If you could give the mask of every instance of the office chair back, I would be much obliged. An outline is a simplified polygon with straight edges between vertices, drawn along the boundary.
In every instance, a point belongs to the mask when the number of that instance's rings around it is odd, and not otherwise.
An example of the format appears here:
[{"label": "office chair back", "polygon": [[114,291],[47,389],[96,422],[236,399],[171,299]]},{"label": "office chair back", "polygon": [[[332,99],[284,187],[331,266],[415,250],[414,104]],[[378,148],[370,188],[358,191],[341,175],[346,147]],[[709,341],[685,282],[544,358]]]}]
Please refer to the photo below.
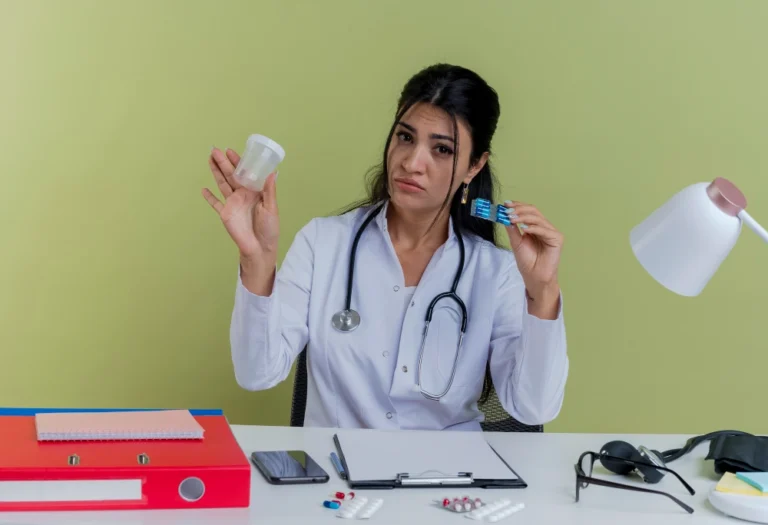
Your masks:
[{"label": "office chair back", "polygon": [[521,423],[510,416],[504,409],[494,388],[486,402],[479,405],[480,410],[484,413],[485,419],[481,424],[483,431],[509,432],[543,432],[543,425],[529,425]]},{"label": "office chair back", "polygon": [[307,347],[298,355],[296,366],[294,381],[290,421],[291,427],[303,427],[304,423],[304,418],[306,410],[307,388],[308,381],[307,376]]},{"label": "office chair back", "polygon": [[[494,389],[486,402],[480,405],[480,410],[485,414],[485,420],[481,424],[482,429],[486,431],[509,432],[543,432],[543,425],[527,425],[519,422],[512,418],[503,408]],[[302,427],[304,423],[304,417],[306,410],[307,388],[307,347],[297,357],[291,409],[290,425],[294,427]]]}]

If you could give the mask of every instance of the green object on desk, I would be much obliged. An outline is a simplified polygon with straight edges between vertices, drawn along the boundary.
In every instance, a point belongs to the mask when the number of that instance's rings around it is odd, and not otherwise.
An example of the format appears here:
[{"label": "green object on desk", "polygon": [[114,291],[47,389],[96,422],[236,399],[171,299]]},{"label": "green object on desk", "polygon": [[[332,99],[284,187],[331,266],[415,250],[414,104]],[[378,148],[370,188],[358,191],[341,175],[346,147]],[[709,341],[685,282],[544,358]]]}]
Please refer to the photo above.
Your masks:
[{"label": "green object on desk", "polygon": [[768,492],[768,472],[740,472],[735,474],[738,478],[754,487],[763,492]]}]

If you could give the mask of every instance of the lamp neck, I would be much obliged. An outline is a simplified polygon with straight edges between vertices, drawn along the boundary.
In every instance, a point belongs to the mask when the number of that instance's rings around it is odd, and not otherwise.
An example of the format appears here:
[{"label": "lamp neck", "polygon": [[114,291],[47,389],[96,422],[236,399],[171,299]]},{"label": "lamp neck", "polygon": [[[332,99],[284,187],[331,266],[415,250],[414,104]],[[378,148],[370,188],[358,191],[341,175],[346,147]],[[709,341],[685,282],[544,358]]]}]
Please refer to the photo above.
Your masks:
[{"label": "lamp neck", "polygon": [[747,226],[751,229],[761,238],[768,244],[768,231],[759,224],[743,209],[738,215]]}]

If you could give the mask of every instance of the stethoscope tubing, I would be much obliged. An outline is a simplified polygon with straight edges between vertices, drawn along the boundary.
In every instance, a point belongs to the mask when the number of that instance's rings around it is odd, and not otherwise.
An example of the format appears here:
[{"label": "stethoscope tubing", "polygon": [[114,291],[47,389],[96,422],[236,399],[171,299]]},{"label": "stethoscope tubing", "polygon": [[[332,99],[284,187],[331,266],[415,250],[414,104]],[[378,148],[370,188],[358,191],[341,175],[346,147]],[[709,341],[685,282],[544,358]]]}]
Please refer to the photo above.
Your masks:
[{"label": "stethoscope tubing", "polygon": [[[451,388],[455,375],[459,355],[468,323],[468,314],[466,306],[456,292],[463,273],[465,260],[465,247],[460,228],[456,226],[455,233],[459,241],[460,259],[450,291],[444,292],[434,297],[428,306],[425,318],[425,324],[420,347],[417,380],[421,392],[426,398],[437,401],[444,397]],[[444,391],[439,394],[430,393],[421,387],[421,377],[424,349],[429,327],[436,304],[443,299],[450,299],[457,303],[461,310],[461,320],[459,340],[449,381]],[[356,233],[352,244],[349,262],[345,303],[345,310],[334,315],[338,315],[343,312],[348,315],[351,311],[351,297],[353,286],[355,262],[358,245],[363,233],[367,227],[385,205],[381,204],[368,215]]]}]

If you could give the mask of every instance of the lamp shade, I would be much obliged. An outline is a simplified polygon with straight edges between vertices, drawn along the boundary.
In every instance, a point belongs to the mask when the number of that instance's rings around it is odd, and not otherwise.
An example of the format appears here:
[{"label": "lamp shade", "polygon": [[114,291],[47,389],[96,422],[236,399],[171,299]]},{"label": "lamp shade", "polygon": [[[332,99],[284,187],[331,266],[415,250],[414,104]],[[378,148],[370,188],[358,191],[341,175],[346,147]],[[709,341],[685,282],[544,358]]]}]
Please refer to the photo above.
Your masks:
[{"label": "lamp shade", "polygon": [[630,232],[630,241],[632,249],[639,262],[652,277],[671,291],[684,296],[696,296],[702,291],[736,243],[742,228],[741,214],[746,206],[746,198],[734,185],[725,179],[719,178],[710,183],[698,183],[687,187],[675,194]]}]

